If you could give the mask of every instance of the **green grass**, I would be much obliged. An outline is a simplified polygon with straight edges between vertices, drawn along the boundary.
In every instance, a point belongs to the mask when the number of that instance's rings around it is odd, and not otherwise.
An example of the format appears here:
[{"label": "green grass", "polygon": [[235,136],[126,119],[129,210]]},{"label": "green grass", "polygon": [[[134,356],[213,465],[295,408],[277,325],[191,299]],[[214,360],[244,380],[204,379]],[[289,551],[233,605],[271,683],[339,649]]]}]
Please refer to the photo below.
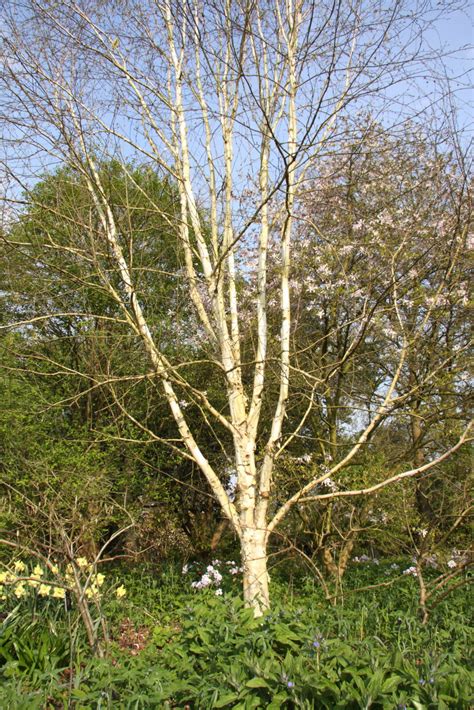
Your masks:
[{"label": "green grass", "polygon": [[54,615],[47,605],[40,618],[21,616],[4,629],[0,638],[0,708],[15,710],[21,708],[186,708],[322,708],[470,708],[472,681],[468,651],[473,646],[469,596],[465,587],[456,591],[435,609],[427,625],[420,625],[417,604],[417,580],[403,576],[392,585],[354,594],[349,590],[391,580],[389,566],[355,566],[348,572],[344,601],[333,607],[325,600],[315,581],[300,575],[275,574],[272,583],[273,610],[257,621],[240,603],[238,582],[234,587],[224,580],[225,594],[217,598],[211,590],[191,591],[189,576],[182,576],[179,568],[170,565],[161,572],[143,567],[128,572],[117,569],[109,573],[128,588],[125,600],[104,599],[104,607],[112,637],[107,660],[92,659],[81,634],[75,638],[71,662],[66,612]]}]

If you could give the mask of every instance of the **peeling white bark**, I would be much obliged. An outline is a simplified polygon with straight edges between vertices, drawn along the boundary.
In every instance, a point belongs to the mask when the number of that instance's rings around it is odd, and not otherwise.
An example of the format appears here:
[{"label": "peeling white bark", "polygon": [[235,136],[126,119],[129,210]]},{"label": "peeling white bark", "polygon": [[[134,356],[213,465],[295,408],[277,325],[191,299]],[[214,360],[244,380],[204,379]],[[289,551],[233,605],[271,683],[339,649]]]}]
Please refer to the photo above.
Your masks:
[{"label": "peeling white bark", "polygon": [[261,616],[270,605],[269,582],[269,578],[267,566],[267,556],[266,531],[255,528],[247,528],[242,531],[241,540],[244,600],[249,606],[253,608],[256,616]]}]

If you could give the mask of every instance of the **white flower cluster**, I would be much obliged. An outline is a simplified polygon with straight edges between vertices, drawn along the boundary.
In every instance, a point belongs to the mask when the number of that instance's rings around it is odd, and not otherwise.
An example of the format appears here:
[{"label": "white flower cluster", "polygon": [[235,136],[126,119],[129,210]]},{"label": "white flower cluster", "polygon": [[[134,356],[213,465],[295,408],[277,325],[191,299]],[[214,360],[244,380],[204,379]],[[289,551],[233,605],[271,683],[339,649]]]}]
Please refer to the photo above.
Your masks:
[{"label": "white flower cluster", "polygon": [[386,226],[391,227],[395,226],[394,225],[393,215],[386,209],[381,213],[379,214],[378,219],[379,223]]},{"label": "white flower cluster", "polygon": [[199,578],[190,583],[192,588],[198,590],[209,588],[215,588],[215,596],[223,596],[223,591],[221,585],[225,575],[228,574],[234,577],[243,571],[234,560],[222,562],[216,558],[208,565],[201,575],[198,563],[185,564],[182,569],[182,574],[186,575],[192,572],[198,573]]},{"label": "white flower cluster", "polygon": [[390,326],[384,326],[381,331],[383,335],[387,338],[391,340],[396,340],[400,336],[399,335],[396,330],[395,330]]},{"label": "white flower cluster", "polygon": [[410,567],[406,569],[403,571],[403,575],[407,576],[410,575],[417,577],[418,575],[417,570],[415,566],[410,566]]},{"label": "white flower cluster", "polygon": [[451,552],[451,558],[447,561],[447,565],[451,570],[458,566],[461,566],[468,561],[469,558],[467,552],[462,552],[454,548]]},{"label": "white flower cluster", "polygon": [[368,563],[370,562],[376,565],[379,565],[380,563],[378,558],[371,558],[364,554],[360,556],[356,556],[352,558],[352,561],[356,563]]},{"label": "white flower cluster", "polygon": [[450,304],[449,298],[445,296],[439,295],[441,294],[437,294],[433,296],[427,296],[425,300],[427,306],[431,308],[431,307],[442,306],[446,306]]},{"label": "white flower cluster", "polygon": [[311,463],[312,455],[309,453],[307,453],[303,455],[298,457],[295,457],[295,462],[300,463]]},{"label": "white flower cluster", "polygon": [[328,489],[331,492],[335,492],[339,489],[337,485],[332,478],[329,477],[327,478],[321,482],[321,485]]}]

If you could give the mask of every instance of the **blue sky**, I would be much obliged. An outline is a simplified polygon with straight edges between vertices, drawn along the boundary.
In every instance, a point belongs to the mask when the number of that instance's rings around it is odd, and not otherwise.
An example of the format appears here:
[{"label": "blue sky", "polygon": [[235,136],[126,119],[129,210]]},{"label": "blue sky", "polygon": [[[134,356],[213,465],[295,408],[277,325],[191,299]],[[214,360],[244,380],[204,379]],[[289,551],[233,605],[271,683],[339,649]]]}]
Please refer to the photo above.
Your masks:
[{"label": "blue sky", "polygon": [[448,75],[459,78],[452,84],[457,93],[457,101],[460,123],[466,127],[474,125],[474,51],[473,47],[474,39],[474,5],[470,3],[464,10],[460,10],[448,17],[438,21],[435,28],[430,34],[430,40],[435,47],[443,46],[454,53],[450,56],[446,56],[444,62]]}]

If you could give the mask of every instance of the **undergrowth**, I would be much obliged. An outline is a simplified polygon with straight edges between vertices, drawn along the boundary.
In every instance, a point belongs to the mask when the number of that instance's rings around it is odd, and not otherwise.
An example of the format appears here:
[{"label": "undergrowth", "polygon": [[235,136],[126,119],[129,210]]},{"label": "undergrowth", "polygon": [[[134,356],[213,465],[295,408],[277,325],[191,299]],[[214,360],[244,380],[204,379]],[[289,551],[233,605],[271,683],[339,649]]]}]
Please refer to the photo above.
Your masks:
[{"label": "undergrowth", "polygon": [[276,575],[272,583],[273,606],[270,612],[257,621],[240,603],[238,586],[217,597],[211,589],[194,590],[179,568],[168,566],[163,572],[142,568],[130,572],[112,571],[128,590],[126,599],[103,599],[111,639],[106,659],[93,659],[79,630],[74,631],[70,611],[50,605],[25,614],[20,604],[6,611],[2,622],[0,642],[0,707],[5,709],[102,708],[238,708],[242,710],[290,708],[415,708],[469,708],[472,695],[472,676],[468,654],[472,639],[469,598],[465,587],[455,592],[435,609],[427,625],[419,624],[416,578],[405,577],[390,585],[353,593],[354,589],[389,580],[389,567],[354,567],[350,570],[343,598],[334,607],[327,602],[313,580]]}]

